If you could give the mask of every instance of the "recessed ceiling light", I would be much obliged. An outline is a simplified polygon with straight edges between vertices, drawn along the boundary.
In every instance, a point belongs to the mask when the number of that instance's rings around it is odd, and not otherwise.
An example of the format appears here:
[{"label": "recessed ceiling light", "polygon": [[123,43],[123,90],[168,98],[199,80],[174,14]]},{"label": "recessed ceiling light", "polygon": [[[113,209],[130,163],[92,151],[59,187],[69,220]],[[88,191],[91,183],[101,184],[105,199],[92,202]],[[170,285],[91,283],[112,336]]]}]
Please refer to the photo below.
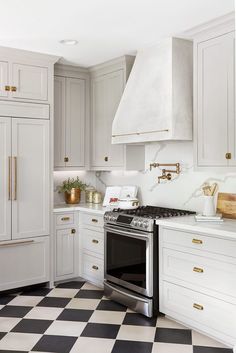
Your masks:
[{"label": "recessed ceiling light", "polygon": [[79,42],[77,40],[71,39],[67,39],[63,40],[60,40],[60,43],[66,45],[75,45]]}]

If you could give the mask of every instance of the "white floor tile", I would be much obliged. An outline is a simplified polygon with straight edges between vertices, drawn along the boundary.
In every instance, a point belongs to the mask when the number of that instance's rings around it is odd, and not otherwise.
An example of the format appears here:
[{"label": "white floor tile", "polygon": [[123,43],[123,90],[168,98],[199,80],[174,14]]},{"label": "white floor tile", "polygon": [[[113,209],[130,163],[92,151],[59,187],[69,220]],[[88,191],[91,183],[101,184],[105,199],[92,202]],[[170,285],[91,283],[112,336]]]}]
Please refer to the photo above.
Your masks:
[{"label": "white floor tile", "polygon": [[72,349],[70,353],[111,353],[115,340],[109,339],[97,338],[79,337]]},{"label": "white floor tile", "polygon": [[106,311],[98,310],[96,311],[94,311],[94,312],[90,318],[89,322],[98,323],[117,324],[122,324],[123,321],[126,314],[125,312]]},{"label": "white floor tile", "polygon": [[21,318],[2,317],[0,317],[0,332],[8,332],[12,330],[14,326],[15,327],[16,326],[18,322],[22,320]]},{"label": "white floor tile", "polygon": [[8,305],[25,306],[32,306],[32,307],[37,305],[44,297],[38,296],[17,296],[11,302],[10,301]]},{"label": "white floor tile", "polygon": [[86,282],[82,287],[81,289],[85,290],[83,289],[92,290],[103,290],[102,288],[95,286],[95,285],[88,282]]},{"label": "white floor tile", "polygon": [[64,321],[54,321],[50,327],[49,327],[45,333],[45,335],[73,336],[75,337],[80,335],[84,329],[87,324],[87,322],[82,322]]},{"label": "white floor tile", "polygon": [[195,331],[192,331],[192,344],[195,345],[202,346],[215,347],[224,348],[227,347],[219,342],[218,342],[213,339]]},{"label": "white floor tile", "polygon": [[41,307],[34,307],[30,312],[29,311],[25,317],[25,318],[34,319],[39,319],[54,320],[57,318],[64,309],[62,308]]},{"label": "white floor tile", "polygon": [[156,326],[159,327],[165,328],[182,329],[187,329],[186,327],[178,323],[177,322],[166,317],[161,317],[163,316],[159,317],[158,317]]},{"label": "white floor tile", "polygon": [[78,298],[74,298],[67,304],[66,308],[75,309],[79,309],[94,310],[96,309],[100,301],[99,299],[90,299]]},{"label": "white floor tile", "polygon": [[118,334],[117,339],[125,340],[151,342],[155,341],[154,340],[155,332],[155,327],[131,326],[133,325],[122,325],[120,329]]},{"label": "white floor tile", "polygon": [[193,348],[191,345],[173,344],[163,343],[155,342],[153,345],[152,353],[193,353]]},{"label": "white floor tile", "polygon": [[52,291],[51,290],[47,296],[52,297],[57,297],[72,298],[78,293],[78,289],[59,288],[54,288]]},{"label": "white floor tile", "polygon": [[0,342],[0,350],[7,351],[7,350],[26,351],[30,351],[35,345],[41,337],[43,335],[38,334],[18,333],[11,333],[11,332],[4,336]]}]

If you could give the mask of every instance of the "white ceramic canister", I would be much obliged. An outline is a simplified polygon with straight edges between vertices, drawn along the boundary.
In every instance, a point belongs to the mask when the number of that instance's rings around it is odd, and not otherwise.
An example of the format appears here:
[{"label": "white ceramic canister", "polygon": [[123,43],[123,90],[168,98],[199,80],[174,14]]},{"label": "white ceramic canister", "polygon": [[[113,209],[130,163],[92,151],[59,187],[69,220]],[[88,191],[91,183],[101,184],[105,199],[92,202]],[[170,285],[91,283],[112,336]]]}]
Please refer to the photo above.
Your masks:
[{"label": "white ceramic canister", "polygon": [[204,199],[204,203],[203,216],[214,216],[216,213],[215,203],[214,200],[214,196],[206,196],[205,194]]}]

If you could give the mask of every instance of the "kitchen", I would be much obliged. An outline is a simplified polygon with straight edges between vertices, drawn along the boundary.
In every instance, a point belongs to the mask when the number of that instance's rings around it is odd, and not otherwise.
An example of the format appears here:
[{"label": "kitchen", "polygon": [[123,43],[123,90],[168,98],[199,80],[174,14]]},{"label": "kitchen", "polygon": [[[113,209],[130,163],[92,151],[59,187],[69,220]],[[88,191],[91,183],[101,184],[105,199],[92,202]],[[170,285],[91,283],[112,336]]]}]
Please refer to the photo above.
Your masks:
[{"label": "kitchen", "polygon": [[[105,0],[99,6],[92,1],[85,4],[71,4],[82,16],[80,25],[71,14],[69,7],[65,9],[57,3],[58,17],[52,18],[56,6],[42,2],[35,13],[29,1],[18,4],[4,4],[1,24],[4,35],[0,42],[0,161],[1,165],[0,210],[0,264],[0,352],[95,352],[108,353],[145,352],[233,353],[236,348],[236,278],[235,167],[235,135],[234,46],[235,24],[233,1],[182,1],[179,7],[172,1],[139,1],[135,10],[130,3],[114,2],[113,7]],[[6,24],[10,12],[16,26],[9,28]],[[68,27],[60,28],[61,17],[68,21]],[[70,190],[73,186],[83,190],[74,194]],[[45,29],[40,26],[42,14],[45,18]],[[55,34],[49,30],[53,23]],[[26,26],[32,26],[31,34]],[[131,20],[135,16],[141,21]]]}]

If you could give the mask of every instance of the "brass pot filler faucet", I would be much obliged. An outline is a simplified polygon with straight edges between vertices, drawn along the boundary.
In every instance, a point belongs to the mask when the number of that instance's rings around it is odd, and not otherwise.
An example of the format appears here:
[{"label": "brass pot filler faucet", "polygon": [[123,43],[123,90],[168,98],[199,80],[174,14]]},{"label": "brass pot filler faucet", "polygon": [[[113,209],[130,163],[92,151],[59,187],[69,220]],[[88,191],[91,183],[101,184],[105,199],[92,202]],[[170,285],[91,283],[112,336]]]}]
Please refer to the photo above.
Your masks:
[{"label": "brass pot filler faucet", "polygon": [[[150,164],[150,170],[151,172],[152,168],[161,168],[162,172],[162,175],[160,176],[158,176],[158,184],[159,182],[160,184],[161,180],[166,180],[170,181],[172,178],[172,173],[179,174],[180,174],[180,163],[170,164],[162,164],[154,162]],[[166,169],[161,167],[175,167],[175,169]]]}]

